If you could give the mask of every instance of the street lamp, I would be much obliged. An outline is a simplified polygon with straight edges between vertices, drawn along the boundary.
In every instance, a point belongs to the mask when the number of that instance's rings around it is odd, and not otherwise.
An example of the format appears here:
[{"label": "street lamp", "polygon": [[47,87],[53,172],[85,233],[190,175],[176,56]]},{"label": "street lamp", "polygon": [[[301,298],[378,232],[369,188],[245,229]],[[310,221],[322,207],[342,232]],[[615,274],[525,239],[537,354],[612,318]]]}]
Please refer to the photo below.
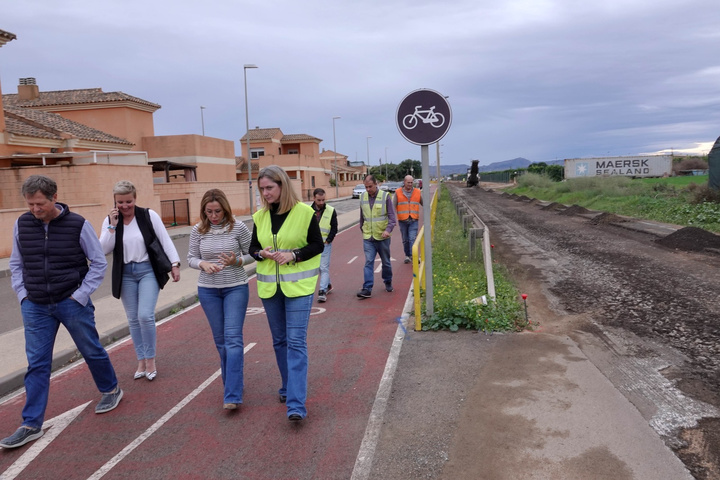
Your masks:
[{"label": "street lamp", "polygon": [[335,126],[335,120],[342,118],[339,116],[332,117],[333,123],[333,142],[334,160],[335,172],[336,194],[336,198],[340,197],[339,196],[339,180],[338,176],[337,155],[336,143]]},{"label": "street lamp", "polygon": [[202,135],[205,136],[204,119],[203,111],[205,108],[204,106],[200,106],[201,117],[202,129]]},{"label": "street lamp", "polygon": [[388,147],[385,147],[385,157],[386,174],[385,176],[387,182],[388,180],[388,168],[387,151]]},{"label": "street lamp", "polygon": [[252,175],[251,162],[250,147],[249,124],[248,104],[247,95],[247,78],[246,73],[248,68],[259,68],[253,64],[244,64],[243,68],[244,78],[245,107],[246,125],[247,158],[248,172],[250,211],[251,215],[254,211],[254,203],[252,184]]},{"label": "street lamp", "polygon": [[367,170],[365,171],[369,171],[370,165],[369,146],[369,139],[373,137],[367,135],[366,139],[367,149]]}]

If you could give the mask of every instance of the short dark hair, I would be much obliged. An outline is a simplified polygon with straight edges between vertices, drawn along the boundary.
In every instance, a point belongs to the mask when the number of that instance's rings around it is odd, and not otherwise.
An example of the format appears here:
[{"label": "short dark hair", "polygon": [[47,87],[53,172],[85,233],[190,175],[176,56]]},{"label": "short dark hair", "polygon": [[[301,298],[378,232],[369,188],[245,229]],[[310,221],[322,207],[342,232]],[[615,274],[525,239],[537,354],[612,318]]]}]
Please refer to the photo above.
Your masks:
[{"label": "short dark hair", "polygon": [[318,195],[325,195],[326,193],[324,189],[320,188],[316,188],[313,192],[313,197],[317,196]]},{"label": "short dark hair", "polygon": [[371,181],[375,184],[377,184],[377,181],[374,175],[370,174],[368,174],[364,179],[364,181],[370,180]]},{"label": "short dark hair", "polygon": [[57,193],[57,185],[55,181],[49,177],[42,175],[30,175],[24,182],[21,189],[22,196],[33,195],[37,192],[40,191],[47,199],[52,201]]}]

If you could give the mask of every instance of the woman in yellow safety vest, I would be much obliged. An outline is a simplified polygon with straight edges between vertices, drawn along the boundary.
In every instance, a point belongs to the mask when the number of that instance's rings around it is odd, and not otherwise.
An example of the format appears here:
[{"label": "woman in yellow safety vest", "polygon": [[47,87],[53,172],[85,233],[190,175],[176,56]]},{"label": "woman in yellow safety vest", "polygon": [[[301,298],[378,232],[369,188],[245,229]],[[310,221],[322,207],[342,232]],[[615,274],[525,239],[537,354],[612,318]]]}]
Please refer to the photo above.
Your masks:
[{"label": "woman in yellow safety vest", "polygon": [[257,289],[264,306],[272,336],[276,358],[282,381],[279,393],[280,401],[286,403],[288,420],[299,421],[306,417],[307,377],[308,362],[307,345],[307,333],[314,292],[318,277],[323,243],[322,236],[312,208],[300,201],[291,184],[287,173],[278,166],[273,165],[262,169],[259,174],[258,185],[264,207],[253,215],[254,224],[249,253],[257,260]]}]

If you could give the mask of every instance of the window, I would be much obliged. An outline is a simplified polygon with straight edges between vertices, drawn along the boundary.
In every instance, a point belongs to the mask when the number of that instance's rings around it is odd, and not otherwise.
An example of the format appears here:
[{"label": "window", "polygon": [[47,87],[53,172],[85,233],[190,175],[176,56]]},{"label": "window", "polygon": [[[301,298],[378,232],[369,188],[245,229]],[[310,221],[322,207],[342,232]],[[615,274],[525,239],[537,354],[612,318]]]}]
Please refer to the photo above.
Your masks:
[{"label": "window", "polygon": [[264,149],[262,148],[257,148],[255,149],[250,149],[250,158],[253,159],[258,159],[259,157],[264,156]]},{"label": "window", "polygon": [[311,176],[311,185],[314,189],[315,185],[315,176]]}]

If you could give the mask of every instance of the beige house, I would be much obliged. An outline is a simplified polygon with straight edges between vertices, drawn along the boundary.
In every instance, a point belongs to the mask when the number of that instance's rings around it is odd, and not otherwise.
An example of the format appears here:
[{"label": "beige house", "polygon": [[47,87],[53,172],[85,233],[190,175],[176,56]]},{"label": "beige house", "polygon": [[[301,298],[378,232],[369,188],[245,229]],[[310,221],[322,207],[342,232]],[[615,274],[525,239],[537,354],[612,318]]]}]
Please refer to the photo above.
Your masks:
[{"label": "beige house", "polygon": [[307,134],[285,134],[278,128],[254,128],[241,138],[242,156],[237,158],[237,179],[247,181],[248,156],[252,169],[253,177],[256,181],[259,169],[269,165],[277,165],[283,168],[291,178],[299,180],[300,184],[299,189],[304,200],[312,200],[312,190],[319,187],[325,189],[329,198],[335,198],[335,187],[331,180],[339,177],[338,188],[339,197],[351,195],[353,187],[366,175],[367,169],[364,165],[350,166],[346,156],[332,151],[319,152],[319,146],[322,140]]}]

